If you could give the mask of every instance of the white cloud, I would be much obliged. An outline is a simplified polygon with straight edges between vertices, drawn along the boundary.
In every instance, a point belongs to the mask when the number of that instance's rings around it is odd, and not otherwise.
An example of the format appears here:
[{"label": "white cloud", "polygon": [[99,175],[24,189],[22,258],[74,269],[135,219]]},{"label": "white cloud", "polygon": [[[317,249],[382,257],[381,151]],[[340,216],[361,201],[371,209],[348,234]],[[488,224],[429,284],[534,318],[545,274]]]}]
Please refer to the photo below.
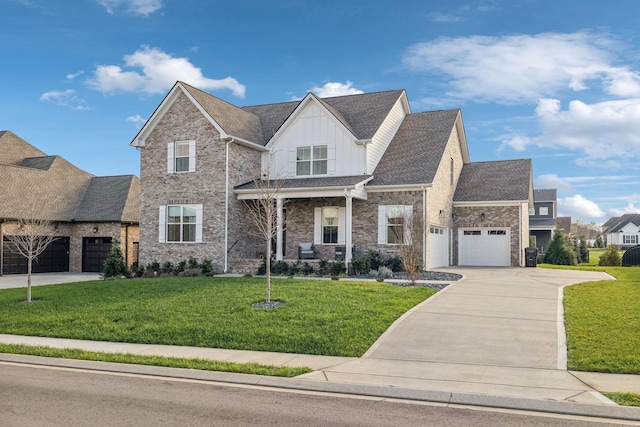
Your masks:
[{"label": "white cloud", "polygon": [[613,208],[608,211],[610,216],[621,216],[625,214],[636,214],[640,213],[640,206],[636,207],[633,202],[629,202],[625,208],[619,209]]},{"label": "white cloud", "polygon": [[460,21],[460,17],[450,14],[446,14],[439,12],[435,12],[428,14],[427,17],[430,21],[434,22],[443,23],[456,23]]},{"label": "white cloud", "polygon": [[562,178],[555,174],[545,174],[547,175],[542,175],[535,179],[535,188],[557,189],[558,191],[565,192],[572,192],[574,189],[574,187],[570,180],[565,178]]},{"label": "white cloud", "polygon": [[114,14],[121,10],[129,14],[147,16],[163,7],[162,0],[95,0],[104,7],[109,14]]},{"label": "white cloud", "polygon": [[79,76],[83,74],[84,72],[85,71],[81,70],[75,73],[70,73],[66,75],[66,77],[68,80],[72,80]]},{"label": "white cloud", "polygon": [[139,115],[133,115],[135,116],[130,116],[126,118],[126,121],[129,122],[134,123],[138,129],[142,127],[147,120],[148,119],[146,119]]},{"label": "white cloud", "polygon": [[558,199],[558,208],[560,216],[569,216],[577,218],[602,218],[606,216],[605,212],[601,210],[597,203],[587,199],[577,193],[576,195]]},{"label": "white cloud", "polygon": [[581,101],[573,101],[569,103],[567,110],[563,111],[559,99],[541,99],[536,110],[536,116],[540,124],[541,135],[537,137],[527,137],[520,135],[514,135],[503,142],[519,152],[531,145],[547,148],[564,149],[581,152],[584,157],[577,162],[581,165],[587,167],[597,166],[620,167],[620,161],[629,161],[640,156],[640,98],[629,99],[608,101],[592,104],[587,104]]},{"label": "white cloud", "polygon": [[599,83],[602,90],[611,95],[629,97],[640,96],[640,74],[627,68],[613,65],[612,48],[615,44],[604,35],[584,32],[566,34],[544,33],[533,35],[511,35],[499,37],[476,36],[452,38],[441,38],[428,42],[414,44],[405,51],[402,61],[409,70],[417,72],[428,72],[446,77],[449,87],[446,96],[483,102],[513,103],[520,102],[536,102],[541,98],[552,96],[561,90],[581,91],[589,88],[589,83]]},{"label": "white cloud", "polygon": [[343,83],[339,82],[329,82],[325,84],[321,87],[314,87],[308,90],[321,98],[339,96],[347,95],[360,94],[365,93],[361,90],[357,89],[353,87],[353,83],[351,81],[347,81]]},{"label": "white cloud", "polygon": [[94,75],[88,82],[91,87],[103,93],[108,94],[120,91],[131,92],[139,92],[149,94],[156,94],[166,92],[178,79],[201,89],[218,90],[227,89],[232,91],[234,95],[241,97],[245,96],[246,87],[230,76],[223,79],[211,79],[204,76],[201,69],[193,65],[188,58],[174,57],[157,48],[143,46],[131,55],[124,55],[124,68],[118,65],[101,65],[96,68]]},{"label": "white cloud", "polygon": [[77,96],[76,92],[72,88],[64,91],[50,91],[45,93],[40,96],[40,100],[44,102],[49,102],[53,103],[57,105],[66,107],[81,111],[88,110],[90,109],[87,104],[85,100]]}]

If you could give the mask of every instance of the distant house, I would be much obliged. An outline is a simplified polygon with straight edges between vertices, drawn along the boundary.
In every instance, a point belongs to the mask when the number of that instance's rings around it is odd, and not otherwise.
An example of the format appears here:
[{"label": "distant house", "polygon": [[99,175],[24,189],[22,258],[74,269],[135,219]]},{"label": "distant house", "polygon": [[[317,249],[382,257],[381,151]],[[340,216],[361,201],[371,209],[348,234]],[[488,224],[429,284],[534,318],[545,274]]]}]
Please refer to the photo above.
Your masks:
[{"label": "distant house", "polygon": [[50,220],[57,230],[58,239],[53,242],[34,264],[34,272],[100,272],[113,240],[118,239],[129,266],[136,261],[139,230],[139,179],[134,175],[97,177],[79,169],[59,156],[49,156],[9,131],[0,131],[0,229],[0,274],[26,273],[26,259],[11,251],[7,236],[18,233],[17,220],[35,218]]},{"label": "distant house", "polygon": [[607,246],[614,245],[621,249],[626,249],[640,244],[640,214],[626,214],[619,217],[613,217],[603,224],[603,233]]},{"label": "distant house", "polygon": [[[534,211],[529,217],[529,223],[530,233],[533,245],[541,252],[544,253],[550,242],[556,229],[558,228],[557,207],[557,193],[556,189],[535,189],[533,193],[534,205]],[[571,228],[567,228],[566,231],[569,232]]]},{"label": "distant house", "polygon": [[218,271],[252,272],[264,253],[264,243],[250,234],[251,226],[244,201],[261,197],[253,179],[277,179],[283,184],[279,196],[279,229],[274,244],[276,260],[296,260],[304,247],[305,258],[330,260],[343,259],[347,264],[373,250],[387,256],[397,255],[410,221],[417,218],[422,226],[419,244],[425,269],[455,265],[523,266],[523,250],[529,239],[529,209],[533,208],[532,168],[530,159],[471,163],[460,109],[412,113],[405,90],[398,90],[325,98],[309,93],[303,100],[263,105],[238,107],[182,82],[177,82],[130,144],[141,152],[141,202],[140,265],[193,258],[211,260]]}]

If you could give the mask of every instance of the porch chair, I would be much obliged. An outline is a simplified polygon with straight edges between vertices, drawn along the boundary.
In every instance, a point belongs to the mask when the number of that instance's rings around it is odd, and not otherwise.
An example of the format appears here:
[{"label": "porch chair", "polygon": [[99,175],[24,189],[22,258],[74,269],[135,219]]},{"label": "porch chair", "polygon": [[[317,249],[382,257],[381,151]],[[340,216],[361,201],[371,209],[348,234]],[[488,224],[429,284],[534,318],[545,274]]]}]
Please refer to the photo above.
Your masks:
[{"label": "porch chair", "polygon": [[312,242],[307,242],[303,243],[299,243],[298,252],[298,258],[301,259],[314,259],[315,257],[314,249],[313,244]]}]

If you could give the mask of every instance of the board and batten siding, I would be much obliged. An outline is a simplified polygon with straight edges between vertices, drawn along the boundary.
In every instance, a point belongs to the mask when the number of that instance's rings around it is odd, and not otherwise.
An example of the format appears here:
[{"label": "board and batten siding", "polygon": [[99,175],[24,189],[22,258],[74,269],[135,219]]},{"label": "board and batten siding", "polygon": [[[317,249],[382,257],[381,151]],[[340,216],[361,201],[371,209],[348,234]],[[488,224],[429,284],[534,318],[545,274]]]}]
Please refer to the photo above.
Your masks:
[{"label": "board and batten siding", "polygon": [[372,174],[399,128],[405,117],[410,112],[405,110],[405,104],[403,100],[407,96],[403,94],[396,102],[383,122],[378,130],[373,137],[371,142],[367,147],[367,174]]},{"label": "board and batten siding", "polygon": [[364,147],[355,143],[354,137],[334,116],[329,113],[315,101],[310,101],[299,113],[294,120],[273,144],[271,152],[263,154],[262,163],[263,170],[269,169],[270,177],[287,178],[296,178],[296,150],[299,147],[327,145],[327,176],[347,176],[364,174],[366,170],[366,153]]}]

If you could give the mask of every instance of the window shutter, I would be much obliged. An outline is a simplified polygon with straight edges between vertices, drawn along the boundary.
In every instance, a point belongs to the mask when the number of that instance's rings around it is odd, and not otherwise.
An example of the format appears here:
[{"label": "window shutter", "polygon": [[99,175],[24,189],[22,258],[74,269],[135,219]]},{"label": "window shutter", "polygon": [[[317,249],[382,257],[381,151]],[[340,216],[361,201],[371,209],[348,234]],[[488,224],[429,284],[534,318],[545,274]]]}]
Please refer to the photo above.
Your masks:
[{"label": "window shutter", "polygon": [[195,172],[196,168],[196,141],[189,141],[189,172]]},{"label": "window shutter", "polygon": [[314,244],[318,245],[322,244],[322,208],[317,206],[314,210]]},{"label": "window shutter", "polygon": [[382,205],[378,205],[378,244],[387,244],[386,233],[386,206]]},{"label": "window shutter", "polygon": [[196,233],[195,242],[198,243],[202,243],[203,239],[203,205],[201,204],[197,204],[199,205],[195,205],[196,213]]},{"label": "window shutter", "polygon": [[175,171],[174,166],[175,168],[175,143],[171,142],[167,144],[167,173],[174,173]]},{"label": "window shutter", "polygon": [[166,207],[165,205],[161,205],[160,207],[159,205],[159,243],[165,243],[166,241]]},{"label": "window shutter", "polygon": [[413,226],[413,205],[404,205],[404,216],[405,220],[404,231],[404,240],[405,244],[411,244],[411,237],[412,239],[411,233]]},{"label": "window shutter", "polygon": [[346,232],[345,234],[346,228],[346,207],[339,207],[338,210],[338,244],[346,244]]}]

